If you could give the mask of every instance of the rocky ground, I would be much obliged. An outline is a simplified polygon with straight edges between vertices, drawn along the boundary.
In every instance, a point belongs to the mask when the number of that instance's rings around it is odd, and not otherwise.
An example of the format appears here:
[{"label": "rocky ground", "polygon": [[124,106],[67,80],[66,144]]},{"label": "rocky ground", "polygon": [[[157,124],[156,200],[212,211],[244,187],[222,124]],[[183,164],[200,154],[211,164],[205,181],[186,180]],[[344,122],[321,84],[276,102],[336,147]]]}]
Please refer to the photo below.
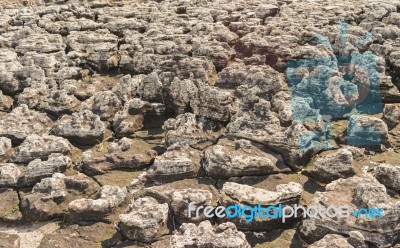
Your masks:
[{"label": "rocky ground", "polygon": [[[0,2],[0,247],[261,247],[399,247],[400,239],[400,4],[397,0],[281,0],[219,1],[197,0],[190,1],[68,0],[21,0]],[[385,218],[372,220],[351,216],[345,219],[312,217],[291,219],[285,223],[269,219],[258,219],[248,224],[242,219],[188,218],[188,202],[214,206],[238,204],[287,205],[297,204],[312,205],[347,204],[354,209],[379,207],[385,210]],[[378,94],[382,109],[374,112],[355,108],[347,114],[332,119],[332,149],[313,149],[327,145],[314,134],[324,130],[324,117],[317,106],[321,99],[331,106],[337,101],[341,112],[353,101],[338,85],[350,87],[361,96],[368,76],[377,80],[379,87],[372,94]],[[320,58],[326,59],[334,70],[318,83],[328,84],[328,91],[317,91],[318,99],[307,98],[307,93],[314,92],[320,84],[306,85],[324,67],[299,69],[293,76],[304,84],[290,85],[289,61],[315,60]],[[335,58],[340,55],[349,57],[353,63],[367,67],[372,55],[377,68],[363,73],[350,66],[347,72]],[[373,128],[379,135],[380,144],[365,145],[350,142],[353,134],[369,139],[368,128]],[[319,117],[313,122],[305,117]],[[360,53],[370,57],[358,59]],[[347,25],[343,34],[343,20]]]}]

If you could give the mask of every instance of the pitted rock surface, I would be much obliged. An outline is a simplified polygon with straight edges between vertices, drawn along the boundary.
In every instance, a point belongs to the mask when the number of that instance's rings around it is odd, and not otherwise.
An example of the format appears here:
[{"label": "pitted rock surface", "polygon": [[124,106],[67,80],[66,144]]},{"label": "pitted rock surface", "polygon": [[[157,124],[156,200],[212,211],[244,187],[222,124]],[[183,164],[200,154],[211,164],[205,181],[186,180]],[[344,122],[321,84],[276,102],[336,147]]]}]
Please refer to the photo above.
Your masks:
[{"label": "pitted rock surface", "polygon": [[[399,242],[400,140],[400,6],[399,0],[270,0],[217,0],[176,1],[170,0],[7,0],[0,3],[0,246],[29,248],[46,247],[305,247],[347,247],[370,248],[397,247]],[[363,208],[383,208],[385,218],[357,218],[352,215],[344,219],[299,216],[282,220],[256,217],[251,223],[244,218],[208,218],[202,210],[197,218],[189,215],[189,203],[194,207],[239,205],[286,206],[297,204],[305,206],[349,205],[351,210]]]}]

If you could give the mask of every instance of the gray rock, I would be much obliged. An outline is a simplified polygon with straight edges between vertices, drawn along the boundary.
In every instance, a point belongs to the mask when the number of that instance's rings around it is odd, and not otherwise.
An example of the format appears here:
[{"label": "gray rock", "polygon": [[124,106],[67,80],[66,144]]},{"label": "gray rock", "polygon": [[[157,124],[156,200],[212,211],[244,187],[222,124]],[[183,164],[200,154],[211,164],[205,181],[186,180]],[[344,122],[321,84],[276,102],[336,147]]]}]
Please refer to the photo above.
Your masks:
[{"label": "gray rock", "polygon": [[220,248],[224,247],[235,248],[247,248],[251,247],[247,241],[244,233],[237,230],[234,224],[229,222],[221,224],[215,227],[214,228],[208,220],[202,222],[197,226],[192,223],[186,223],[181,226],[178,233],[173,235],[170,242],[170,246],[175,247],[203,247],[201,246]]},{"label": "gray rock", "polygon": [[[276,186],[276,191],[272,191],[232,182],[225,182],[221,191],[220,205],[227,206],[238,204],[241,206],[246,205],[254,206],[260,204],[262,207],[275,206],[282,203],[283,206],[298,203],[303,190],[302,186],[297,183],[291,182],[287,184],[281,184]],[[258,215],[250,222],[246,222],[246,218],[233,218],[233,219],[225,217],[224,220],[233,222],[238,228],[240,230],[261,231],[270,230],[274,228],[282,228],[293,220],[291,219],[286,219],[284,224],[281,219],[271,219],[266,216],[266,218],[262,218]]]},{"label": "gray rock", "polygon": [[1,164],[0,171],[0,187],[7,187],[16,186],[21,175],[21,171],[15,164],[9,163]]},{"label": "gray rock", "polygon": [[94,193],[99,187],[95,182],[83,174],[78,174],[71,176],[66,176],[56,172],[51,178],[42,179],[40,183],[36,184],[33,188],[31,192],[21,195],[21,210],[25,219],[30,221],[41,220],[41,221],[63,216],[67,210],[69,202],[74,200],[83,196],[88,196]]},{"label": "gray rock", "polygon": [[194,41],[193,48],[193,55],[198,56],[205,56],[211,59],[216,69],[217,70],[221,70],[227,66],[228,62],[232,60],[236,53],[234,49],[231,48],[228,44],[229,43],[219,42],[209,42],[204,44],[204,40],[203,39],[199,39]]},{"label": "gray rock", "polygon": [[389,189],[395,190],[396,191],[400,191],[400,168],[399,166],[395,166],[388,164],[381,164],[375,168],[375,176],[378,181]]},{"label": "gray rock", "polygon": [[50,118],[45,115],[47,114],[37,112],[29,109],[26,105],[22,105],[13,109],[14,110],[1,118],[0,123],[0,136],[6,137],[17,143],[21,142],[29,135],[35,134],[39,135],[46,134],[49,130],[52,124],[52,122]]},{"label": "gray rock", "polygon": [[13,103],[13,99],[11,97],[4,95],[3,94],[1,90],[0,91],[0,111],[7,111],[11,110]]},{"label": "gray rock", "polygon": [[347,143],[351,145],[364,146],[370,146],[374,147],[382,145],[389,147],[391,146],[389,141],[388,134],[388,128],[386,123],[380,119],[375,117],[354,115],[349,118],[349,122],[347,132]]},{"label": "gray rock", "polygon": [[189,113],[185,113],[176,117],[175,119],[169,119],[164,123],[163,128],[166,132],[165,139],[167,146],[169,146],[175,143],[180,143],[187,144],[194,148],[205,147],[209,146],[214,143],[221,135],[223,131],[220,124],[215,122],[204,119],[198,118],[193,114]]},{"label": "gray rock", "polygon": [[185,223],[189,222],[194,223],[199,223],[206,219],[203,212],[196,218],[196,212],[194,211],[189,215],[188,209],[189,207],[189,203],[195,203],[191,206],[195,209],[201,206],[209,206],[216,207],[216,200],[214,195],[208,190],[199,189],[191,188],[187,188],[189,189],[177,190],[173,191],[170,198],[169,205],[172,212],[175,220],[179,223]]},{"label": "gray rock", "polygon": [[51,153],[46,161],[42,161],[41,159],[36,159],[30,162],[24,170],[23,174],[24,174],[20,181],[18,186],[32,186],[39,182],[43,178],[51,177],[55,173],[63,173],[73,164],[70,158],[61,154]]},{"label": "gray rock", "polygon": [[102,187],[101,187],[94,200],[85,198],[79,199],[73,201],[68,204],[68,211],[69,217],[73,222],[82,221],[99,221],[107,219],[107,216],[111,214],[116,208],[125,202],[127,195],[127,189],[116,186],[111,186],[107,185]]},{"label": "gray rock", "polygon": [[105,155],[100,156],[96,156],[92,151],[86,151],[82,156],[82,160],[81,165],[84,172],[90,175],[104,174],[106,171],[114,169],[139,169],[151,164],[156,156],[157,156],[157,152],[151,148],[148,144],[143,141],[136,139],[132,140],[125,137],[116,142],[111,143],[107,148]]},{"label": "gray rock", "polygon": [[217,121],[222,121],[222,122],[230,120],[233,98],[232,93],[228,91],[222,90],[216,87],[212,87],[207,85],[200,84],[198,86],[198,96],[193,98],[190,104],[196,116],[201,116]]},{"label": "gray rock", "polygon": [[154,101],[161,102],[163,101],[162,94],[163,85],[159,79],[157,73],[153,72],[143,78],[140,82],[138,90],[138,93],[141,99],[148,101]]},{"label": "gray rock", "polygon": [[204,168],[208,175],[217,178],[224,178],[257,175],[265,175],[283,172],[291,172],[290,168],[286,166],[281,156],[273,152],[266,149],[261,145],[244,139],[233,140],[227,139],[221,139],[217,144],[205,150]]},{"label": "gray rock", "polygon": [[105,131],[105,127],[104,123],[100,119],[100,117],[94,114],[90,110],[85,110],[79,113],[73,113],[71,116],[65,115],[55,123],[51,131],[51,134],[63,137],[67,139],[71,142],[83,145],[91,145],[103,142]]},{"label": "gray rock", "polygon": [[353,166],[353,155],[351,151],[345,148],[341,148],[335,152],[321,157],[314,162],[315,168],[307,171],[310,175],[322,182],[328,183],[340,178],[345,178],[350,177],[356,175]]},{"label": "gray rock", "polygon": [[383,112],[384,112],[383,119],[388,125],[395,126],[400,123],[400,104],[385,104],[385,106]]},{"label": "gray rock", "polygon": [[0,137],[0,162],[3,159],[5,159],[7,155],[11,155],[12,144],[11,140],[5,137]]},{"label": "gray rock", "polygon": [[125,103],[134,98],[138,97],[138,91],[141,84],[141,80],[142,82],[146,76],[142,74],[140,75],[136,75],[133,77],[130,75],[126,75],[120,78],[119,83],[116,84],[111,90],[115,93],[122,103]]},{"label": "gray rock", "polygon": [[132,204],[128,208],[125,213],[120,215],[120,219],[119,226],[121,232],[127,239],[149,243],[154,241],[161,236],[169,233],[167,226],[168,217],[169,209],[167,203],[159,204],[154,198],[148,197],[143,197],[145,198],[140,198],[132,202]]},{"label": "gray rock", "polygon": [[64,50],[66,46],[63,42],[61,35],[44,33],[37,33],[28,36],[19,41],[16,47],[16,52],[24,54],[32,51],[40,53],[52,53]]},{"label": "gray rock", "polygon": [[66,40],[66,44],[70,47],[72,52],[76,52],[81,60],[86,61],[91,65],[98,70],[106,70],[111,69],[117,67],[119,62],[118,45],[118,37],[112,34],[106,29],[99,29],[94,32],[90,31],[81,32],[73,31],[69,34]]},{"label": "gray rock", "polygon": [[[400,231],[397,225],[399,218],[398,205],[386,192],[386,188],[370,175],[367,174],[364,178],[355,176],[350,178],[336,180],[326,186],[326,192],[317,193],[311,202],[312,206],[325,208],[331,205],[340,206],[347,205],[349,216],[336,217],[332,218],[325,215],[309,216],[303,220],[300,229],[300,234],[305,241],[312,243],[323,238],[327,234],[339,234],[346,235],[352,231],[358,231],[365,238],[365,242],[375,246],[384,247],[388,247],[395,243]],[[373,221],[368,221],[368,217],[364,216],[359,218],[350,214],[351,211],[361,209],[380,208],[383,210],[383,218],[374,218]],[[381,230],[378,234],[375,230]]]},{"label": "gray rock", "polygon": [[45,97],[40,100],[41,101],[36,108],[49,114],[55,116],[61,116],[64,114],[70,114],[74,112],[78,111],[81,102],[74,96],[73,95],[69,95],[65,90],[55,90],[57,91],[52,91]]},{"label": "gray rock", "polygon": [[101,91],[103,92],[98,92],[87,100],[81,104],[81,110],[89,110],[100,117],[102,121],[111,121],[116,113],[121,109],[122,105],[120,101],[116,95],[111,91]]},{"label": "gray rock", "polygon": [[49,157],[52,153],[71,154],[72,146],[69,141],[63,138],[49,135],[44,135],[40,136],[35,134],[32,134],[27,137],[22,144],[15,149],[15,152],[11,158],[11,161],[17,163],[28,163],[35,159],[45,159]]},{"label": "gray rock", "polygon": [[164,182],[180,180],[183,179],[196,177],[199,171],[200,167],[200,163],[201,157],[200,152],[192,148],[188,145],[183,145],[178,143],[168,147],[166,152],[161,155],[156,157],[153,163],[148,170],[145,175],[147,179],[151,180]]},{"label": "gray rock", "polygon": [[143,129],[144,116],[149,108],[150,110],[150,102],[143,101],[138,98],[134,98],[125,103],[124,108],[120,111],[115,114],[113,121],[113,126],[114,130],[118,136],[129,136],[134,134],[138,130]]},{"label": "gray rock", "polygon": [[190,107],[190,102],[191,100],[196,98],[198,94],[198,89],[194,82],[189,79],[181,80],[177,77],[175,77],[168,88],[168,93],[169,97],[168,98],[171,103],[174,107],[175,112],[178,114],[184,114],[186,110]]}]

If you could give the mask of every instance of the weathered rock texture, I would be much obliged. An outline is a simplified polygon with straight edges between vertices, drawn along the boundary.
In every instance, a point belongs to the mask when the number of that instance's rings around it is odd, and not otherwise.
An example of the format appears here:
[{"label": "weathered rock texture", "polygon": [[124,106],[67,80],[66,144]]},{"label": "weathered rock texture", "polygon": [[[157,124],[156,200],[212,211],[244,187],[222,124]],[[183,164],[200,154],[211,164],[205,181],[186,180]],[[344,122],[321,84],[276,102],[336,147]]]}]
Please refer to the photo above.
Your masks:
[{"label": "weathered rock texture", "polygon": [[[270,0],[217,0],[176,1],[167,0],[2,0],[0,8],[0,231],[19,235],[0,234],[0,246],[15,247],[198,247],[349,247],[368,248],[395,247],[400,241],[399,197],[400,189],[400,4],[398,0]],[[285,221],[258,217],[249,223],[243,218],[225,218],[209,217],[201,210],[198,217],[189,216],[189,204],[194,207],[240,205],[285,206],[297,204],[322,206],[347,204],[353,209],[382,207],[386,217],[372,220],[353,216],[343,219],[298,216]],[[42,221],[49,221],[59,230],[48,230]],[[30,232],[33,220],[43,228]]]}]

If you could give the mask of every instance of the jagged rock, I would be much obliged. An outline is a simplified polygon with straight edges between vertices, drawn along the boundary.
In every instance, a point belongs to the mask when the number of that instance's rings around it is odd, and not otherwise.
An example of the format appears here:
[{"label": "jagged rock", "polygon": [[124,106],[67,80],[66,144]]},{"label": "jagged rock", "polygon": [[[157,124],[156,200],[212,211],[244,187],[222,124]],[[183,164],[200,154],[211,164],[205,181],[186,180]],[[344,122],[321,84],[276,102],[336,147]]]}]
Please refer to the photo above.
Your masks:
[{"label": "jagged rock", "polygon": [[20,236],[16,234],[12,234],[4,232],[0,232],[0,240],[2,241],[0,245],[1,248],[19,248],[20,246],[21,240]]},{"label": "jagged rock", "polygon": [[281,156],[271,151],[269,151],[259,144],[253,143],[250,141],[242,139],[237,140],[221,139],[217,144],[207,149],[205,153],[204,167],[208,175],[217,178],[224,178],[257,175],[265,175],[283,172],[291,172],[290,168],[286,166]]},{"label": "jagged rock", "polygon": [[116,113],[121,109],[122,105],[120,101],[116,95],[111,91],[103,91],[97,93],[81,104],[81,110],[88,110],[92,111],[96,115],[100,116],[101,120],[106,121],[106,120],[111,121]]},{"label": "jagged rock", "polygon": [[271,100],[271,109],[276,112],[278,112],[278,117],[281,122],[281,124],[291,124],[292,118],[292,109],[290,99],[291,101],[290,96],[287,92],[283,91],[280,91],[273,96]]},{"label": "jagged rock", "polygon": [[118,37],[112,34],[106,29],[99,29],[94,32],[90,31],[81,32],[73,31],[69,34],[66,40],[66,44],[70,47],[72,52],[76,52],[81,60],[85,61],[94,67],[99,70],[106,70],[118,67],[119,62],[118,45]]},{"label": "jagged rock", "polygon": [[32,51],[40,53],[52,53],[65,50],[66,45],[63,43],[61,35],[44,33],[37,33],[28,36],[18,41],[18,45],[16,47],[16,52],[24,54]]},{"label": "jagged rock", "polygon": [[[19,201],[18,192],[12,189],[11,189],[3,188],[5,189],[0,189],[0,196],[3,202],[0,206],[0,220],[3,222],[13,221],[17,221],[21,219],[22,215],[19,209]],[[0,240],[2,240],[1,237]]]},{"label": "jagged rock", "polygon": [[395,166],[388,164],[381,164],[375,168],[375,176],[378,181],[389,189],[395,190],[400,192],[400,168],[399,166]]},{"label": "jagged rock", "polygon": [[43,111],[51,115],[58,116],[56,117],[61,116],[64,114],[70,114],[77,111],[79,108],[81,102],[74,96],[72,95],[66,94],[68,93],[64,90],[55,90],[57,91],[53,91],[46,96],[42,99],[40,101],[36,109]]},{"label": "jagged rock", "polygon": [[72,94],[73,95],[78,99],[82,101],[86,100],[92,96],[97,92],[103,90],[104,90],[103,87],[102,83],[98,80],[93,79],[91,80],[80,80],[69,79],[62,81],[60,84],[60,88],[61,90],[65,90],[68,94]]},{"label": "jagged rock", "polygon": [[206,147],[216,142],[218,138],[223,130],[220,124],[204,119],[197,118],[194,114],[189,113],[185,113],[176,117],[175,119],[169,119],[164,123],[163,128],[166,132],[165,139],[167,146],[169,146],[175,143],[180,143],[187,144],[194,148],[202,147]]},{"label": "jagged rock", "polygon": [[167,203],[159,204],[154,198],[148,197],[144,197],[133,201],[124,214],[121,214],[120,217],[119,227],[123,236],[130,240],[139,241],[149,243],[154,241],[161,236],[169,233],[167,226],[168,217],[169,209]]},{"label": "jagged rock", "polygon": [[195,40],[193,47],[193,55],[196,56],[205,56],[211,59],[216,69],[217,70],[221,70],[226,67],[229,61],[232,60],[236,53],[227,43],[223,42],[211,42],[204,44],[204,40]]},{"label": "jagged rock", "polygon": [[101,156],[97,156],[91,151],[87,151],[83,153],[82,160],[82,170],[86,173],[90,175],[103,174],[108,170],[125,168],[126,169],[138,169],[142,168],[147,165],[151,164],[154,159],[157,155],[157,152],[151,148],[148,144],[143,141],[136,139],[132,140],[125,137],[120,140],[116,142],[109,144],[106,154]]},{"label": "jagged rock", "polygon": [[353,115],[349,118],[349,122],[347,132],[347,143],[351,145],[360,146],[370,146],[374,147],[382,145],[390,148],[390,143],[388,139],[388,128],[386,123],[380,119],[375,117]]},{"label": "jagged rock", "polygon": [[158,75],[154,72],[153,72],[144,77],[140,82],[138,90],[138,93],[141,99],[148,101],[155,101],[159,102],[163,101],[162,96],[162,91],[163,85],[160,81]]},{"label": "jagged rock", "polygon": [[51,177],[55,173],[61,173],[66,171],[66,170],[72,163],[70,158],[59,154],[54,153],[49,156],[47,161],[43,161],[40,159],[36,159],[32,161],[25,167],[18,168],[15,164],[9,163],[1,164],[0,171],[0,177],[1,181],[0,185],[4,187],[23,187],[32,186],[39,182],[42,178]]},{"label": "jagged rock", "polygon": [[61,154],[53,153],[48,156],[48,158],[45,162],[40,159],[36,159],[30,162],[25,169],[23,173],[24,174],[18,184],[22,186],[32,186],[39,182],[42,178],[51,177],[55,173],[61,173],[65,172],[67,168],[71,166],[72,162],[70,158]]},{"label": "jagged rock", "polygon": [[140,19],[134,18],[117,18],[119,19],[114,19],[106,24],[105,27],[113,33],[122,34],[127,30],[136,30],[142,33],[146,30],[149,24],[145,21]]},{"label": "jagged rock", "polygon": [[118,136],[128,136],[134,134],[135,132],[143,127],[144,117],[146,110],[150,108],[150,103],[143,101],[138,98],[135,98],[126,102],[123,109],[115,114],[113,122],[113,126],[114,130]]},{"label": "jagged rock", "polygon": [[20,177],[21,173],[21,171],[15,164],[9,163],[5,163],[7,164],[0,164],[1,165],[0,170],[0,187],[7,187],[16,186]]},{"label": "jagged rock", "polygon": [[[260,204],[262,207],[275,206],[279,204],[286,205],[298,203],[303,190],[302,186],[297,183],[291,182],[287,184],[281,184],[276,186],[276,191],[272,191],[232,182],[225,182],[221,191],[220,205],[227,206],[238,204],[242,206],[247,205],[253,206]],[[228,220],[232,222],[241,230],[261,231],[270,230],[273,228],[282,227],[293,220],[289,219],[286,219],[284,224],[281,219],[270,219],[266,215],[264,219],[257,215],[251,222],[246,222],[245,217],[231,219],[226,217],[222,218],[226,221]]]},{"label": "jagged rock", "polygon": [[307,171],[310,175],[322,182],[328,183],[340,178],[345,178],[350,177],[356,175],[353,166],[353,155],[351,151],[345,148],[342,148],[331,154],[326,155],[316,160],[314,163],[315,168]]},{"label": "jagged rock", "polygon": [[174,219],[180,223],[193,222],[198,223],[206,219],[203,212],[197,218],[194,210],[190,215],[188,210],[189,206],[189,203],[195,203],[191,206],[195,209],[200,206],[209,206],[216,207],[216,200],[213,194],[208,190],[199,189],[191,188],[181,190],[176,190],[171,193],[169,204],[171,210],[174,216]]},{"label": "jagged rock", "polygon": [[214,228],[208,220],[202,222],[197,226],[192,223],[186,223],[181,226],[178,233],[172,236],[170,243],[170,246],[175,247],[203,247],[201,246],[220,248],[224,247],[235,248],[250,248],[251,246],[247,241],[244,233],[237,230],[234,224],[229,222],[221,224],[215,227]]},{"label": "jagged rock", "polygon": [[4,95],[3,94],[1,90],[0,91],[0,111],[6,111],[10,110],[13,104],[13,99],[11,97]]},{"label": "jagged rock", "polygon": [[119,83],[112,88],[112,91],[115,93],[122,103],[125,103],[134,98],[139,97],[138,92],[140,85],[142,85],[141,81],[143,81],[145,77],[146,76],[142,74],[140,75],[136,75],[133,77],[130,75],[126,75],[120,78]]},{"label": "jagged rock", "polygon": [[26,105],[22,105],[13,109],[14,110],[1,118],[0,123],[0,135],[8,138],[17,143],[21,142],[29,135],[35,134],[39,135],[46,134],[49,130],[52,124],[51,120],[46,114],[37,112],[29,109]]},{"label": "jagged rock", "polygon": [[38,26],[43,28],[50,33],[55,33],[63,35],[67,34],[73,31],[89,31],[87,30],[93,31],[97,29],[101,29],[103,25],[92,20],[86,18],[82,18],[75,20],[58,20],[57,22],[57,17],[54,15],[48,15],[47,18],[43,18],[39,20],[38,25]]},{"label": "jagged rock", "polygon": [[270,109],[270,103],[261,99],[254,104],[249,111],[245,103],[239,106],[238,112],[232,117],[231,121],[228,125],[228,133],[233,136],[239,138],[247,139],[264,144],[269,148],[277,152],[282,155],[288,165],[292,166],[296,166],[307,163],[316,149],[313,144],[314,144],[315,134],[304,127],[304,125],[295,122],[286,129],[280,126],[280,121]]},{"label": "jagged rock", "polygon": [[59,137],[48,135],[43,135],[41,136],[34,134],[27,136],[27,137],[22,144],[15,149],[15,152],[11,158],[11,161],[17,163],[28,163],[33,160],[38,158],[41,159],[45,159],[49,157],[53,153],[70,154],[72,149],[72,145],[66,139]]},{"label": "jagged rock", "polygon": [[383,117],[384,121],[386,121],[388,125],[395,126],[400,123],[400,104],[385,104],[384,111],[383,109],[384,114]]},{"label": "jagged rock", "polygon": [[201,116],[217,121],[229,121],[230,119],[231,111],[233,99],[231,92],[222,90],[218,88],[205,85],[199,83],[198,90],[198,97],[194,97],[190,104],[196,116]]},{"label": "jagged rock", "polygon": [[99,116],[94,114],[90,110],[85,110],[78,113],[73,113],[71,116],[65,115],[55,123],[51,131],[52,134],[63,137],[67,139],[71,142],[83,145],[91,145],[102,142],[104,137],[105,131],[105,124],[101,121]]},{"label": "jagged rock", "polygon": [[177,114],[184,114],[186,110],[188,110],[190,106],[190,101],[196,97],[197,97],[198,93],[198,89],[194,82],[189,79],[181,80],[177,77],[175,77],[168,88],[168,92],[169,96],[168,100],[171,101],[171,105],[173,105],[174,109]]},{"label": "jagged rock", "polygon": [[[326,186],[326,192],[320,192],[316,194],[310,204],[318,208],[325,208],[332,205],[339,206],[347,205],[348,211],[348,216],[336,217],[328,217],[327,215],[307,216],[302,222],[300,230],[300,234],[305,241],[312,243],[323,238],[326,234],[341,234],[346,235],[352,231],[359,231],[364,238],[366,243],[379,247],[388,247],[394,244],[398,238],[400,231],[398,226],[399,220],[399,203],[394,201],[386,192],[386,188],[370,175],[367,174],[364,178],[355,176],[350,178],[336,180]],[[383,210],[383,219],[377,216],[373,219],[363,215],[358,218],[349,212],[363,208],[369,209],[374,208],[379,208]]]},{"label": "jagged rock", "polygon": [[164,182],[173,181],[179,180],[187,178],[196,177],[199,171],[200,167],[200,161],[201,159],[200,152],[192,148],[188,145],[183,145],[178,143],[168,147],[167,151],[161,155],[156,157],[153,163],[149,169],[146,174],[146,178],[150,180],[160,181]]},{"label": "jagged rock", "polygon": [[0,137],[0,162],[4,159],[5,159],[7,155],[11,155],[12,144],[11,140],[5,137]]},{"label": "jagged rock", "polygon": [[30,193],[24,194],[21,195],[21,210],[25,219],[33,221],[36,220],[46,220],[62,216],[67,211],[68,203],[83,196],[88,196],[94,193],[99,187],[95,182],[83,174],[79,174],[71,176],[66,176],[56,172],[51,178],[42,179],[41,182],[35,185]]},{"label": "jagged rock", "polygon": [[193,211],[192,217],[188,217],[188,204],[191,202],[196,203],[194,206],[208,205],[216,207],[219,196],[219,192],[214,186],[216,182],[215,180],[208,178],[203,178],[185,179],[163,184],[159,186],[155,186],[143,188],[140,183],[141,179],[140,179],[132,181],[131,190],[135,198],[150,197],[157,199],[158,202],[168,204],[176,221],[181,223],[186,222],[192,222],[197,223],[205,219],[204,213],[200,213],[199,218],[195,218],[195,214]]},{"label": "jagged rock", "polygon": [[236,90],[246,96],[248,89],[252,89],[257,92],[259,96],[266,100],[270,100],[273,95],[281,90],[282,90],[282,85],[284,85],[283,76],[268,66],[247,66],[238,63],[234,63],[226,68],[220,72],[216,86],[224,88],[233,89],[238,89]]},{"label": "jagged rock", "polygon": [[99,221],[106,219],[108,215],[112,213],[114,209],[123,204],[127,196],[127,189],[114,186],[105,185],[98,192],[95,200],[86,198],[74,200],[68,204],[68,209],[69,217],[73,222],[82,221]]}]

